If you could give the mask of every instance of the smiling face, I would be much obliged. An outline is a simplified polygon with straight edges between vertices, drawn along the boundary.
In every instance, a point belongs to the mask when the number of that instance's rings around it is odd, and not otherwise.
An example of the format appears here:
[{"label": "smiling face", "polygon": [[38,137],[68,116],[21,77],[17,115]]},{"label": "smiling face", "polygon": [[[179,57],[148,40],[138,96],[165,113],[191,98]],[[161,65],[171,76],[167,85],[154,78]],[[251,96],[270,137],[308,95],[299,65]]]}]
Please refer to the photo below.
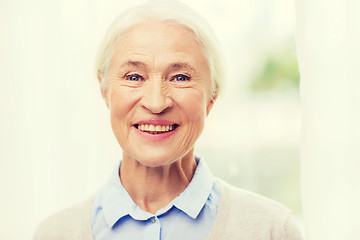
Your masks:
[{"label": "smiling face", "polygon": [[151,20],[128,29],[115,44],[112,57],[106,75],[107,79],[107,90],[101,91],[110,111],[112,129],[124,153],[124,160],[133,159],[148,167],[155,167],[168,165],[178,160],[186,158],[193,159],[193,152],[194,144],[203,130],[205,118],[209,112],[214,102],[211,96],[211,78],[207,60],[204,54],[202,45],[196,39],[193,32],[182,26],[168,22]]}]

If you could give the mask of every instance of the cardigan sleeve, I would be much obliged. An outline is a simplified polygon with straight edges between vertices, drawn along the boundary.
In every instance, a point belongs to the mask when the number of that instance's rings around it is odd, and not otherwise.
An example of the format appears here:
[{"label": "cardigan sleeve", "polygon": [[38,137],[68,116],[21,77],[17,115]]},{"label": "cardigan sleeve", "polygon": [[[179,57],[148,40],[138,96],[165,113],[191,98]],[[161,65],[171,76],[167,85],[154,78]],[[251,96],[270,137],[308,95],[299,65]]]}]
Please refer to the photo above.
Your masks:
[{"label": "cardigan sleeve", "polygon": [[292,214],[289,214],[284,225],[283,230],[283,235],[282,240],[304,240],[303,235]]},{"label": "cardigan sleeve", "polygon": [[90,223],[90,211],[94,198],[94,196],[88,200],[84,202],[74,206],[66,209],[49,217],[44,221],[40,224],[35,233],[33,240],[93,240]]}]

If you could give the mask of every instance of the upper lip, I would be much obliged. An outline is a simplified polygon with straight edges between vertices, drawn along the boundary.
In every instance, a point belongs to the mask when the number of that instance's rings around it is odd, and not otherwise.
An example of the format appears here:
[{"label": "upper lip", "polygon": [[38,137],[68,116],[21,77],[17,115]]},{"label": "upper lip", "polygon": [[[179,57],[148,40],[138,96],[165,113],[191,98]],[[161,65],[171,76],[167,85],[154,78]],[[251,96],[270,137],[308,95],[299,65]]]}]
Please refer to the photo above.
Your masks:
[{"label": "upper lip", "polygon": [[169,125],[173,125],[177,123],[167,120],[160,120],[150,119],[148,120],[142,120],[135,123],[134,125],[148,124],[148,125],[152,124],[150,125],[160,125],[164,126]]}]

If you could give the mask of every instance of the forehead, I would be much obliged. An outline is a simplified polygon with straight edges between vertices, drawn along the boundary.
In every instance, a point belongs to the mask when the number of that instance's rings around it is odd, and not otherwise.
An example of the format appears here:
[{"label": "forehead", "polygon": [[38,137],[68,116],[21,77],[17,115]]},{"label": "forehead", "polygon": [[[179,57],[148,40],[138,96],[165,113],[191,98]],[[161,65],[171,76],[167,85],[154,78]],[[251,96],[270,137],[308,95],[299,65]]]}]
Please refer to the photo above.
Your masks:
[{"label": "forehead", "polygon": [[116,60],[122,60],[126,61],[133,58],[143,58],[140,60],[150,61],[154,61],[154,60],[162,62],[167,60],[171,61],[175,60],[183,62],[187,61],[194,64],[207,65],[207,60],[205,56],[203,46],[197,39],[193,31],[181,25],[172,22],[155,20],[150,20],[136,25],[130,28],[121,35],[115,45],[113,51],[113,58]]}]

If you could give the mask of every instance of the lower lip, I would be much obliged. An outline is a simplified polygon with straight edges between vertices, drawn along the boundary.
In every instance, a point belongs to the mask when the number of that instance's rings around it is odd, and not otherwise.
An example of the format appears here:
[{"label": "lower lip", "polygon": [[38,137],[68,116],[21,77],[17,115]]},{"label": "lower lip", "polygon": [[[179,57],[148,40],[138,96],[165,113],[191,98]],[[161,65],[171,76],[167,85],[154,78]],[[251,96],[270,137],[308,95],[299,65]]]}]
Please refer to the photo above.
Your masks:
[{"label": "lower lip", "polygon": [[134,126],[133,127],[135,128],[135,132],[140,135],[140,136],[152,141],[160,141],[165,139],[171,136],[177,132],[179,126],[175,128],[175,129],[171,131],[158,134],[153,134],[146,132],[140,130]]}]

